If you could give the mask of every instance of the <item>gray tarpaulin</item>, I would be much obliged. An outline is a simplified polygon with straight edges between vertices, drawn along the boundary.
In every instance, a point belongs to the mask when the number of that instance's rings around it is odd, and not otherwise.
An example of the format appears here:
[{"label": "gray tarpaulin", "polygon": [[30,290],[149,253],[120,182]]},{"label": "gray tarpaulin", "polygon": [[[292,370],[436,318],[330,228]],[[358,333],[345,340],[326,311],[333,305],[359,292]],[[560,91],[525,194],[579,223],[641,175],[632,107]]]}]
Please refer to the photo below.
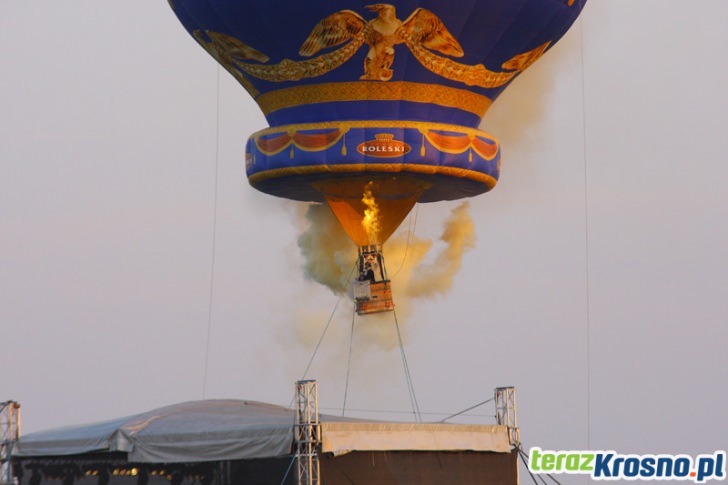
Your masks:
[{"label": "gray tarpaulin", "polygon": [[258,458],[290,454],[293,438],[294,411],[283,407],[251,401],[223,400],[208,400],[173,405],[129,417],[100,423],[70,427],[29,434],[22,437],[16,445],[13,454],[18,457],[68,455],[95,452],[127,452],[129,461],[163,463]]},{"label": "gray tarpaulin", "polygon": [[[280,456],[291,453],[293,442],[294,411],[284,407],[252,401],[228,400],[208,400],[177,404],[132,416],[99,423],[62,428],[25,435],[15,445],[13,454],[18,457],[62,456],[99,452],[126,452],[130,462],[163,463],[210,461],[260,458]],[[357,450],[463,450],[505,452],[511,451],[505,426],[479,425],[385,423],[322,415],[320,419],[322,423],[323,451],[339,454]]]}]

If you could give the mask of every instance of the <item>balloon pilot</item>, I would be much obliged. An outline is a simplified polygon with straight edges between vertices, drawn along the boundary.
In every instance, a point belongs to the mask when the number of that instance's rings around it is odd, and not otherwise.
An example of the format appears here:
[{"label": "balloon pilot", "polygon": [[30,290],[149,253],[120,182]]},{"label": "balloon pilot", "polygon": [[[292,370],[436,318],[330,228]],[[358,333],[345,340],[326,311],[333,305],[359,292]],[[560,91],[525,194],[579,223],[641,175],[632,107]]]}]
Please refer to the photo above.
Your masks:
[{"label": "balloon pilot", "polygon": [[353,293],[357,314],[362,315],[389,311],[393,311],[394,305],[392,298],[391,283],[387,276],[381,246],[377,245],[360,246],[358,250],[357,267],[359,276],[352,284]]}]

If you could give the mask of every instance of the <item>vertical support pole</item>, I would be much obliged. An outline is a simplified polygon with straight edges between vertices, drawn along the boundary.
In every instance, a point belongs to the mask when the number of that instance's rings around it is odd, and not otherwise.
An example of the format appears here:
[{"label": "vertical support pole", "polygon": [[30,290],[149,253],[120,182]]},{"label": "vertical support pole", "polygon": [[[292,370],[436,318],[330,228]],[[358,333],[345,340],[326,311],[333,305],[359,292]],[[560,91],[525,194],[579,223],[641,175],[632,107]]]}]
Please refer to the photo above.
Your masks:
[{"label": "vertical support pole", "polygon": [[14,484],[14,478],[12,474],[12,450],[14,443],[20,438],[20,404],[14,401],[9,400],[0,404],[0,484]]},{"label": "vertical support pole", "polygon": [[503,425],[507,426],[510,444],[516,447],[520,446],[520,435],[517,423],[516,402],[516,391],[514,387],[500,387],[495,389],[494,395],[496,411],[496,421],[498,425]]},{"label": "vertical support pole", "polygon": [[320,485],[318,451],[321,441],[321,432],[319,420],[317,384],[315,380],[303,380],[296,382],[296,414],[295,437],[297,452],[297,477],[299,485]]}]

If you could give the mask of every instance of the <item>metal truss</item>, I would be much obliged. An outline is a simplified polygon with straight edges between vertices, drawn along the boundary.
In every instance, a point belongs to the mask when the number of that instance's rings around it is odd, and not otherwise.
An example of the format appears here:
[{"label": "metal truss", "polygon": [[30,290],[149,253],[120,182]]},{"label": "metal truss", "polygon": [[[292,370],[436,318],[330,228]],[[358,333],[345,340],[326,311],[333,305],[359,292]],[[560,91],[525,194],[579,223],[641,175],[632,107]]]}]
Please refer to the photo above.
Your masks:
[{"label": "metal truss", "polygon": [[15,401],[10,400],[0,403],[0,484],[15,484],[12,474],[12,467],[11,462],[13,445],[20,438],[20,404]]},{"label": "metal truss", "polygon": [[517,423],[516,402],[516,391],[514,387],[500,387],[495,389],[495,395],[496,421],[498,425],[505,425],[508,429],[510,443],[515,447],[520,446],[520,435]]},{"label": "metal truss", "polygon": [[315,380],[305,380],[296,382],[296,416],[295,435],[298,470],[297,477],[298,485],[320,485],[320,472],[318,456],[318,449],[321,443],[321,430],[318,411],[318,399],[317,384]]}]

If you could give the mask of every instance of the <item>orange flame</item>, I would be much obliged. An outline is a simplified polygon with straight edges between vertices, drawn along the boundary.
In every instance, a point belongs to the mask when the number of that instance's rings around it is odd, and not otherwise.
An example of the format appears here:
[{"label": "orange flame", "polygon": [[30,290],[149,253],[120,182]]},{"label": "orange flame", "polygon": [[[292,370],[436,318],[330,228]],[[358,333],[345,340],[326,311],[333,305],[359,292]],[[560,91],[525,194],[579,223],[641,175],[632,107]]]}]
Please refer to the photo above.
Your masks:
[{"label": "orange flame", "polygon": [[381,230],[381,226],[379,218],[379,209],[375,199],[371,192],[372,182],[370,182],[366,185],[362,200],[367,208],[364,211],[364,216],[361,223],[368,236],[369,244],[380,244],[379,237]]}]

